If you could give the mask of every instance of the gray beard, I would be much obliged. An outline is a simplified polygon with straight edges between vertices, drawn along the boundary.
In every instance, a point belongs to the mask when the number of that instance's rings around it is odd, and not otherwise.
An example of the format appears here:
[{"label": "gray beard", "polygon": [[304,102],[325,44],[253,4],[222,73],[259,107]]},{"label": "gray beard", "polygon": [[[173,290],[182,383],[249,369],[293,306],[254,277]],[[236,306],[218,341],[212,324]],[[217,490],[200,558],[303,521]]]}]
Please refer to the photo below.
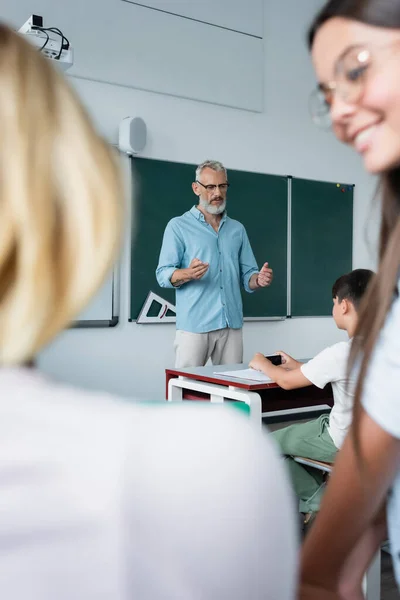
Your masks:
[{"label": "gray beard", "polygon": [[199,202],[200,206],[210,214],[215,215],[221,214],[225,211],[226,207],[226,199],[221,205],[217,206],[213,206],[209,203],[203,199],[199,198]]}]

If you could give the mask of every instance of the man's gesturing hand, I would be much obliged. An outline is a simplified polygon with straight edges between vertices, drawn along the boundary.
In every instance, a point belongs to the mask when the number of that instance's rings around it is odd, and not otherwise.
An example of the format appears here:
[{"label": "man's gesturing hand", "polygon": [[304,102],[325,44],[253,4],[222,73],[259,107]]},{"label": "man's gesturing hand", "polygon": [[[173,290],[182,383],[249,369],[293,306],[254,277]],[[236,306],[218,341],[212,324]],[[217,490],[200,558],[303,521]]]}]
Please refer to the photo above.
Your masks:
[{"label": "man's gesturing hand", "polygon": [[257,283],[259,287],[266,287],[270,285],[272,281],[273,277],[273,270],[269,267],[267,262],[265,262],[258,275],[257,279]]},{"label": "man's gesturing hand", "polygon": [[173,273],[170,280],[174,287],[178,287],[193,280],[199,280],[204,276],[207,271],[209,267],[209,263],[204,263],[197,258],[194,258],[190,263],[189,267],[182,269],[176,269]]},{"label": "man's gesturing hand", "polygon": [[191,262],[189,266],[186,270],[191,281],[192,280],[196,280],[200,279],[204,276],[207,271],[209,267],[209,263],[204,263],[197,258],[194,258]]}]

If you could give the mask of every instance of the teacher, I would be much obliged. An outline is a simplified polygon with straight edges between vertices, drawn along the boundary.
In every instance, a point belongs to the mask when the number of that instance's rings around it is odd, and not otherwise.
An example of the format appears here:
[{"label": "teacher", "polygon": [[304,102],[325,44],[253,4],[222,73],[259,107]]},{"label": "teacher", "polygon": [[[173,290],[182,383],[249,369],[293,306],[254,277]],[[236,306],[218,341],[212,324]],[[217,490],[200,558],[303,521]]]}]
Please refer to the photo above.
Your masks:
[{"label": "teacher", "polygon": [[197,167],[195,180],[192,184],[193,191],[198,198],[198,203],[182,215],[171,219],[165,229],[156,275],[159,285],[166,288],[176,287],[176,300],[177,328],[175,340],[175,367],[204,366],[210,357],[214,365],[243,363],[243,339],[242,334],[243,310],[240,286],[250,293],[257,289],[269,286],[274,273],[266,262],[259,271],[244,225],[227,216],[226,208],[229,183],[225,167],[219,161],[205,161]]}]

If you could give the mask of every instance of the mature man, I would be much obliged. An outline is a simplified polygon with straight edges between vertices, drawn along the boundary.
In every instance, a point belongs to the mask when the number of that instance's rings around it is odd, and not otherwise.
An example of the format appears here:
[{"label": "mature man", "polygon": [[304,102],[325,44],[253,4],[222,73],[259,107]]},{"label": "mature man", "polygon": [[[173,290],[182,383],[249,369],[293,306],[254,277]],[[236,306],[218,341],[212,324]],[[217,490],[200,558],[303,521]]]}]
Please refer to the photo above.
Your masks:
[{"label": "mature man", "polygon": [[244,225],[226,215],[226,197],[229,184],[225,167],[218,161],[206,161],[197,167],[195,181],[191,186],[200,202],[182,215],[169,221],[165,230],[156,275],[160,287],[176,287],[177,331],[175,341],[176,367],[203,366],[211,356],[212,364],[243,363],[243,343],[242,334],[243,312],[240,283],[248,293],[271,284],[273,273],[266,262],[259,272]]}]

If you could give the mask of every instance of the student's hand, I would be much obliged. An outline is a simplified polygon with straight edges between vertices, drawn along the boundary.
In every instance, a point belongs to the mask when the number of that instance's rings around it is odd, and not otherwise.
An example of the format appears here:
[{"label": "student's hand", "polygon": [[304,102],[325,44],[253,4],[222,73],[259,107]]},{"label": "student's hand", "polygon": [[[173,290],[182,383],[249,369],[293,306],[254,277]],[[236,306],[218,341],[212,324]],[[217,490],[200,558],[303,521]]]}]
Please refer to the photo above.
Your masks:
[{"label": "student's hand", "polygon": [[273,270],[268,266],[268,262],[266,262],[261,269],[257,277],[257,283],[259,287],[266,287],[270,285],[272,281],[273,277]]},{"label": "student's hand", "polygon": [[281,356],[282,360],[282,367],[289,370],[292,370],[298,367],[300,363],[286,353],[282,351],[276,351],[275,353]]},{"label": "student's hand", "polygon": [[263,367],[267,364],[268,359],[266,359],[264,355],[260,353],[256,353],[249,363],[249,366],[254,369],[259,371],[263,371]]},{"label": "student's hand", "polygon": [[194,258],[191,262],[189,266],[186,271],[190,280],[199,280],[204,276],[207,271],[209,267],[209,263],[205,263],[201,261],[197,258]]}]

